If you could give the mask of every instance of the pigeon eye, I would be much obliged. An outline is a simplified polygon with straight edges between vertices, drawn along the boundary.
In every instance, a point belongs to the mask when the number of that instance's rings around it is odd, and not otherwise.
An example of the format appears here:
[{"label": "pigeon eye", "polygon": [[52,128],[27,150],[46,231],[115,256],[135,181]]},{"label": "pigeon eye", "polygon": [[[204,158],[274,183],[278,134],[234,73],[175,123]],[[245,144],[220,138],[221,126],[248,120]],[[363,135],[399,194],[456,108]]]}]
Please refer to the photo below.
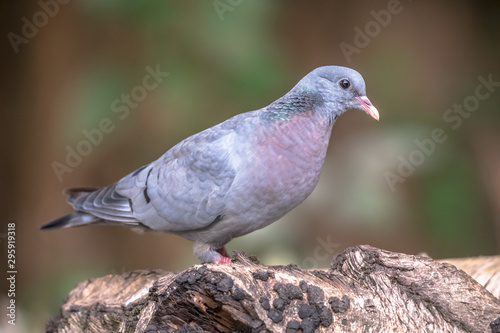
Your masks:
[{"label": "pigeon eye", "polygon": [[351,85],[350,81],[346,79],[341,79],[339,82],[339,86],[343,89],[345,90],[349,88]]}]

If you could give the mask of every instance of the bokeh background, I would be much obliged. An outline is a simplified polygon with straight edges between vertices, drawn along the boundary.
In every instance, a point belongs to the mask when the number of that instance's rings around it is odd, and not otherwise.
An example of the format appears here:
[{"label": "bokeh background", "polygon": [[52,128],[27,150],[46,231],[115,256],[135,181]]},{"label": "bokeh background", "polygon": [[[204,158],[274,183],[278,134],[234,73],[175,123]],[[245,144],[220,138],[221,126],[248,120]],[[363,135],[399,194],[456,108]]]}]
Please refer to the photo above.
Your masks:
[{"label": "bokeh background", "polygon": [[[3,39],[1,89],[1,237],[5,236],[8,222],[16,222],[17,270],[16,293],[17,327],[8,326],[2,309],[0,331],[41,331],[46,320],[57,314],[65,296],[79,282],[92,277],[138,269],[182,270],[196,263],[191,243],[171,235],[137,234],[119,227],[88,227],[45,232],[37,230],[43,223],[72,211],[61,191],[70,187],[107,185],[154,159],[184,138],[239,113],[264,107],[288,91],[302,77],[317,66],[334,64],[352,67],[364,74],[368,96],[380,111],[381,119],[378,123],[362,112],[349,112],[337,120],[318,189],[304,203],[280,221],[263,230],[230,242],[227,250],[241,250],[258,255],[265,264],[295,263],[305,268],[327,268],[335,252],[363,243],[394,251],[412,253],[425,252],[435,258],[498,254],[500,237],[500,87],[496,87],[455,130],[443,117],[448,109],[474,95],[480,76],[500,83],[500,3],[496,1],[272,1],[225,0],[205,1],[73,1],[47,9],[53,13],[44,23],[42,4],[58,1],[4,1],[0,10]],[[65,164],[68,146],[74,149],[85,139],[83,131],[92,131],[107,117],[114,128],[59,180],[53,168],[54,162]],[[410,174],[391,188],[386,180],[389,171],[396,175],[402,159],[418,154],[415,140],[428,140],[435,128],[441,128],[447,137]],[[142,84],[149,65],[169,75],[123,118],[112,110],[113,102]],[[23,25],[36,19],[40,27],[27,38],[23,37]],[[383,25],[377,22],[373,13],[396,8]],[[6,303],[6,279],[2,277],[1,309]],[[362,42],[356,34],[368,27],[370,36]],[[357,47],[357,51],[346,56],[340,45]],[[1,239],[5,255],[5,238]]]}]

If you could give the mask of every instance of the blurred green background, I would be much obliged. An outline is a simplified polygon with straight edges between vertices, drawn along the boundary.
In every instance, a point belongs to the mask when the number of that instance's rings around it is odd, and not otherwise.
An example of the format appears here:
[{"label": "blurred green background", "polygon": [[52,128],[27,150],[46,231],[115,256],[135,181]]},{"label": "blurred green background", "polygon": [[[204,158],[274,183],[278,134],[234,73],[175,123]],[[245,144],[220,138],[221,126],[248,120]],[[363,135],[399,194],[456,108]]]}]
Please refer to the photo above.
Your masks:
[{"label": "blurred green background", "polygon": [[[42,232],[37,229],[44,223],[72,211],[61,191],[70,187],[107,185],[156,158],[184,138],[242,112],[264,107],[285,93],[312,69],[324,65],[349,66],[364,74],[368,95],[382,116],[378,123],[362,112],[350,112],[337,120],[320,182],[314,193],[300,206],[272,226],[228,243],[228,250],[242,250],[259,256],[264,264],[286,264],[292,262],[307,268],[328,267],[334,254],[347,247],[364,243],[394,251],[410,253],[425,252],[435,258],[497,254],[500,244],[500,86],[494,89],[455,129],[444,117],[448,109],[473,99],[480,76],[500,83],[500,1],[318,1],[314,2],[226,0],[206,1],[73,1],[44,9],[40,3],[52,3],[56,1],[3,2],[0,23],[3,32],[1,92],[2,137],[1,236],[5,236],[8,222],[16,221],[17,271],[16,289],[17,326],[6,325],[3,311],[0,331],[40,331],[49,318],[56,315],[66,295],[79,281],[107,274],[138,269],[182,270],[196,263],[190,242],[171,235],[148,234],[140,236],[122,227],[91,227]],[[75,149],[104,118],[110,119],[113,129],[59,180],[53,168],[54,162],[66,164],[67,146]],[[122,118],[112,110],[113,102],[142,84],[144,77],[155,67],[169,74]],[[404,180],[388,186],[388,172],[397,176],[401,161],[419,157],[415,140],[427,141],[436,127],[442,129],[448,139],[434,148]],[[41,26],[28,38],[23,37],[24,18]],[[0,303],[5,310],[7,285],[2,277]],[[340,47],[349,44],[357,49],[347,56]],[[390,18],[379,13],[393,9]],[[369,28],[364,39],[356,34]]]}]

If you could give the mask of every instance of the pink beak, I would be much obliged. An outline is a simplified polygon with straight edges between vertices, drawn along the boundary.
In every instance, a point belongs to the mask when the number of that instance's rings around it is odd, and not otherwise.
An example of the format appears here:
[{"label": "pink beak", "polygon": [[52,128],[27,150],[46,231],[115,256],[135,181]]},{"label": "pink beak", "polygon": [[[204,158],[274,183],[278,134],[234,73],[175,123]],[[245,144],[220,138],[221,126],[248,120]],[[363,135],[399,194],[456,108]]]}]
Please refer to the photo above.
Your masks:
[{"label": "pink beak", "polygon": [[370,101],[366,96],[361,96],[363,97],[356,97],[361,104],[366,113],[373,117],[374,119],[378,121],[379,119],[379,114],[378,110],[374,107]]}]

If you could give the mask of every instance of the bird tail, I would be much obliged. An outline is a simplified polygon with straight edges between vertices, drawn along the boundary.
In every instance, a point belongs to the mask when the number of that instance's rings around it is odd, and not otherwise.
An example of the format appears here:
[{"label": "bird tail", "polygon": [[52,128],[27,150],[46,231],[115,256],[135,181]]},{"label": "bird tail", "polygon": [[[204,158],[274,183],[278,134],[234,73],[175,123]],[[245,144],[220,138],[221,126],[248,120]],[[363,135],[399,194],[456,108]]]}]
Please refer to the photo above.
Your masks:
[{"label": "bird tail", "polygon": [[[50,222],[43,225],[40,229],[43,230],[50,230],[84,225],[99,222],[101,219],[90,214],[82,212],[77,211],[54,220]],[[72,204],[78,198],[96,190],[95,188],[73,188],[65,190],[65,193],[69,196],[67,201]]]},{"label": "bird tail", "polygon": [[129,199],[117,193],[115,189],[116,183],[107,187],[98,189],[94,188],[72,188],[65,191],[68,196],[67,200],[74,208],[77,212],[61,217],[42,226],[40,230],[47,230],[72,227],[95,223],[111,225],[122,225],[130,227],[135,227],[140,226],[140,222],[134,217]]},{"label": "bird tail", "polygon": [[78,226],[85,225],[101,221],[101,219],[90,214],[85,213],[81,212],[76,212],[69,214],[54,220],[44,225],[39,229],[44,230],[51,230],[56,229],[73,227]]}]

